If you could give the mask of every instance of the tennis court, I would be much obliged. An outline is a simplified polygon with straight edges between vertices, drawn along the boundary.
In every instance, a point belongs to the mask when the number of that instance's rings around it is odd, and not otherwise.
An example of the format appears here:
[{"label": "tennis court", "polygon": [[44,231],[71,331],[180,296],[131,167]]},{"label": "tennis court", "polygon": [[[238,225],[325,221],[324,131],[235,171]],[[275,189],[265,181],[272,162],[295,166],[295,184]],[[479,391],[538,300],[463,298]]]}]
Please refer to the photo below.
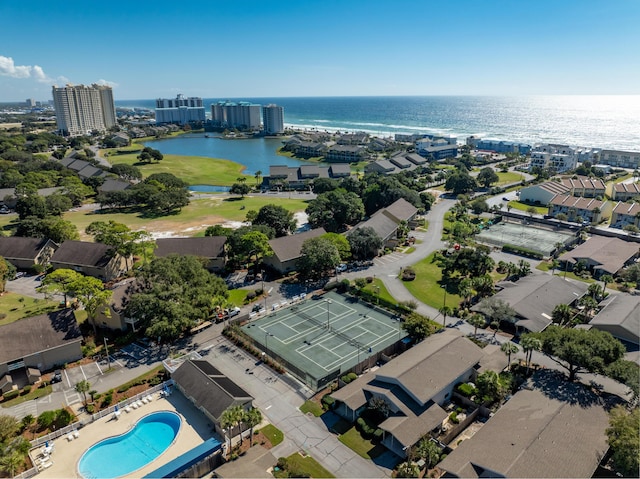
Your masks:
[{"label": "tennis court", "polygon": [[406,336],[398,317],[352,298],[332,292],[323,295],[293,303],[265,317],[241,327],[265,353],[280,361],[289,371],[314,389],[320,389],[327,383],[354,368],[358,371],[367,366],[369,361],[375,362],[378,353],[384,351]]},{"label": "tennis court", "polygon": [[556,243],[569,244],[575,241],[576,235],[562,231],[539,227],[530,224],[520,223],[512,223],[503,221],[493,225],[477,234],[475,239],[480,242],[498,246],[509,244],[529,249],[540,253],[547,257],[551,255],[556,248]]}]

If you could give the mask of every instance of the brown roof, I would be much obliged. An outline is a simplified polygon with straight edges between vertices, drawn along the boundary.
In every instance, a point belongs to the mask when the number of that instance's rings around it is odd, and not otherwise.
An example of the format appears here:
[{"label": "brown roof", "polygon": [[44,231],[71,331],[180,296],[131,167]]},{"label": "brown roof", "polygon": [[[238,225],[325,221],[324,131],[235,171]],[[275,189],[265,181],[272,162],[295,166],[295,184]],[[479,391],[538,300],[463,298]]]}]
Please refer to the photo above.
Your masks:
[{"label": "brown roof", "polygon": [[51,259],[52,263],[97,267],[101,267],[107,265],[113,256],[111,247],[101,243],[97,243],[67,240],[63,242],[58,249],[53,255]]},{"label": "brown roof", "polygon": [[65,309],[60,311],[18,320],[0,327],[0,363],[6,363],[10,361],[20,359],[39,352],[61,346],[68,343],[81,341],[82,337],[73,310]]},{"label": "brown roof", "polygon": [[612,212],[621,215],[626,215],[635,217],[638,214],[640,214],[640,203],[628,203],[618,202],[614,208]]},{"label": "brown roof", "polygon": [[[530,478],[558,477],[591,478],[600,460],[608,449],[605,431],[608,425],[608,414],[597,398],[580,385],[562,381],[554,388],[547,384],[549,393],[525,389],[518,391],[472,438],[462,441],[438,466],[454,477],[507,477]],[[574,391],[573,397],[567,394],[561,391]]]},{"label": "brown roof", "polygon": [[640,304],[637,297],[622,293],[615,295],[608,296],[602,307],[602,308],[589,323],[592,327],[606,329],[609,327],[616,326],[626,331],[625,338],[635,338],[636,345],[639,341],[640,331]]},{"label": "brown roof", "polygon": [[412,204],[407,201],[403,198],[400,198],[390,205],[386,207],[386,211],[392,215],[400,221],[407,221],[412,218],[417,214],[418,209]]},{"label": "brown roof", "polygon": [[613,185],[615,193],[631,193],[636,195],[640,195],[640,183],[617,183]]},{"label": "brown roof", "polygon": [[0,237],[0,256],[1,256],[7,259],[23,259],[34,260],[49,240],[41,238],[37,238],[13,236],[11,237]]},{"label": "brown roof", "polygon": [[551,205],[570,207],[576,208],[576,210],[585,210],[592,211],[596,208],[603,209],[603,205],[607,202],[591,198],[577,197],[561,194],[560,194],[553,197],[550,202]]},{"label": "brown roof", "polygon": [[317,228],[303,232],[277,238],[270,240],[269,243],[276,257],[282,262],[294,259],[299,258],[301,254],[301,248],[305,240],[320,236],[327,233],[324,228]]},{"label": "brown roof", "polygon": [[610,274],[615,274],[631,259],[639,253],[640,245],[637,243],[621,240],[623,239],[594,235],[582,244],[570,251],[566,252],[559,257],[560,261],[565,261],[576,262],[581,259],[587,259],[597,264],[596,268],[604,271]]},{"label": "brown roof", "polygon": [[224,248],[227,238],[226,236],[206,236],[204,237],[174,238],[164,238],[156,240],[157,247],[154,254],[158,257],[164,257],[170,254],[190,255],[207,258],[215,258],[224,256],[225,253]]},{"label": "brown roof", "polygon": [[605,183],[599,178],[592,178],[583,176],[579,176],[576,178],[565,178],[561,181],[572,190],[577,189],[599,189],[604,190],[606,187]]}]

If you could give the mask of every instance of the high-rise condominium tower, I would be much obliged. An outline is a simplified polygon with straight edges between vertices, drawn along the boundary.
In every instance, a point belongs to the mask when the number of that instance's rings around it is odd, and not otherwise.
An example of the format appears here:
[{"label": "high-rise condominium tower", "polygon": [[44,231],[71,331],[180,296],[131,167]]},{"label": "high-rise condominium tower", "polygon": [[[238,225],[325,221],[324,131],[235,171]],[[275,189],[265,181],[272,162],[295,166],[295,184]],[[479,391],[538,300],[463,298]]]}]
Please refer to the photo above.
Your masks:
[{"label": "high-rise condominium tower", "polygon": [[264,132],[269,135],[274,134],[280,134],[284,133],[284,111],[283,107],[274,104],[270,104],[262,107],[263,127]]},{"label": "high-rise condominium tower", "polygon": [[171,123],[176,123],[182,125],[192,122],[204,122],[206,118],[205,111],[202,98],[196,97],[188,97],[180,94],[174,99],[156,99],[156,124]]},{"label": "high-rise condominium tower", "polygon": [[108,86],[93,84],[89,86],[68,84],[64,87],[53,86],[52,91],[58,129],[63,135],[75,136],[88,134],[94,130],[102,132],[116,124],[116,116],[112,88]]}]

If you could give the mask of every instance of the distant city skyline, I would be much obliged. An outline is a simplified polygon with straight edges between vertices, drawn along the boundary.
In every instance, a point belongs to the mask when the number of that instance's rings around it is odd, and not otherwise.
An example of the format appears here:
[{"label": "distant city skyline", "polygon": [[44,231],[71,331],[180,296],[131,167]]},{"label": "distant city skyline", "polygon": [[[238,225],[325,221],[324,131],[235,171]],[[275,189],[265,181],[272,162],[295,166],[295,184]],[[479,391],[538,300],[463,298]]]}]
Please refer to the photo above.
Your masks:
[{"label": "distant city skyline", "polygon": [[51,99],[51,85],[98,83],[113,86],[115,100],[170,98],[179,93],[204,98],[435,95],[582,95],[640,94],[640,63],[636,61],[640,35],[640,2],[636,0],[525,0],[521,1],[477,0],[426,1],[340,0],[212,2],[122,1],[91,3],[70,0],[60,3],[35,0],[28,2],[0,2],[0,102],[25,102],[29,97],[39,101]]}]

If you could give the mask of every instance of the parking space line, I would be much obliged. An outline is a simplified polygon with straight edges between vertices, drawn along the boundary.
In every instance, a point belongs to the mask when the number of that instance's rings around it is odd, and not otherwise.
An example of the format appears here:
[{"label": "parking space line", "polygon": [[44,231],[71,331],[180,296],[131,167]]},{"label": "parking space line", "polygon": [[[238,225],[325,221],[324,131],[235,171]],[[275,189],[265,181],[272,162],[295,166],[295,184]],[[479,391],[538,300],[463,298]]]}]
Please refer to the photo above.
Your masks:
[{"label": "parking space line", "polygon": [[87,380],[87,378],[83,368],[82,369],[82,365],[79,366],[79,367],[82,373],[84,380]]},{"label": "parking space line", "polygon": [[66,369],[62,370],[64,371],[65,376],[67,380],[67,384],[68,382],[69,386],[71,386],[71,382],[69,378],[69,376]]},{"label": "parking space line", "polygon": [[100,367],[99,363],[96,361],[95,363],[100,373],[100,375],[104,375],[104,374],[101,368]]}]

